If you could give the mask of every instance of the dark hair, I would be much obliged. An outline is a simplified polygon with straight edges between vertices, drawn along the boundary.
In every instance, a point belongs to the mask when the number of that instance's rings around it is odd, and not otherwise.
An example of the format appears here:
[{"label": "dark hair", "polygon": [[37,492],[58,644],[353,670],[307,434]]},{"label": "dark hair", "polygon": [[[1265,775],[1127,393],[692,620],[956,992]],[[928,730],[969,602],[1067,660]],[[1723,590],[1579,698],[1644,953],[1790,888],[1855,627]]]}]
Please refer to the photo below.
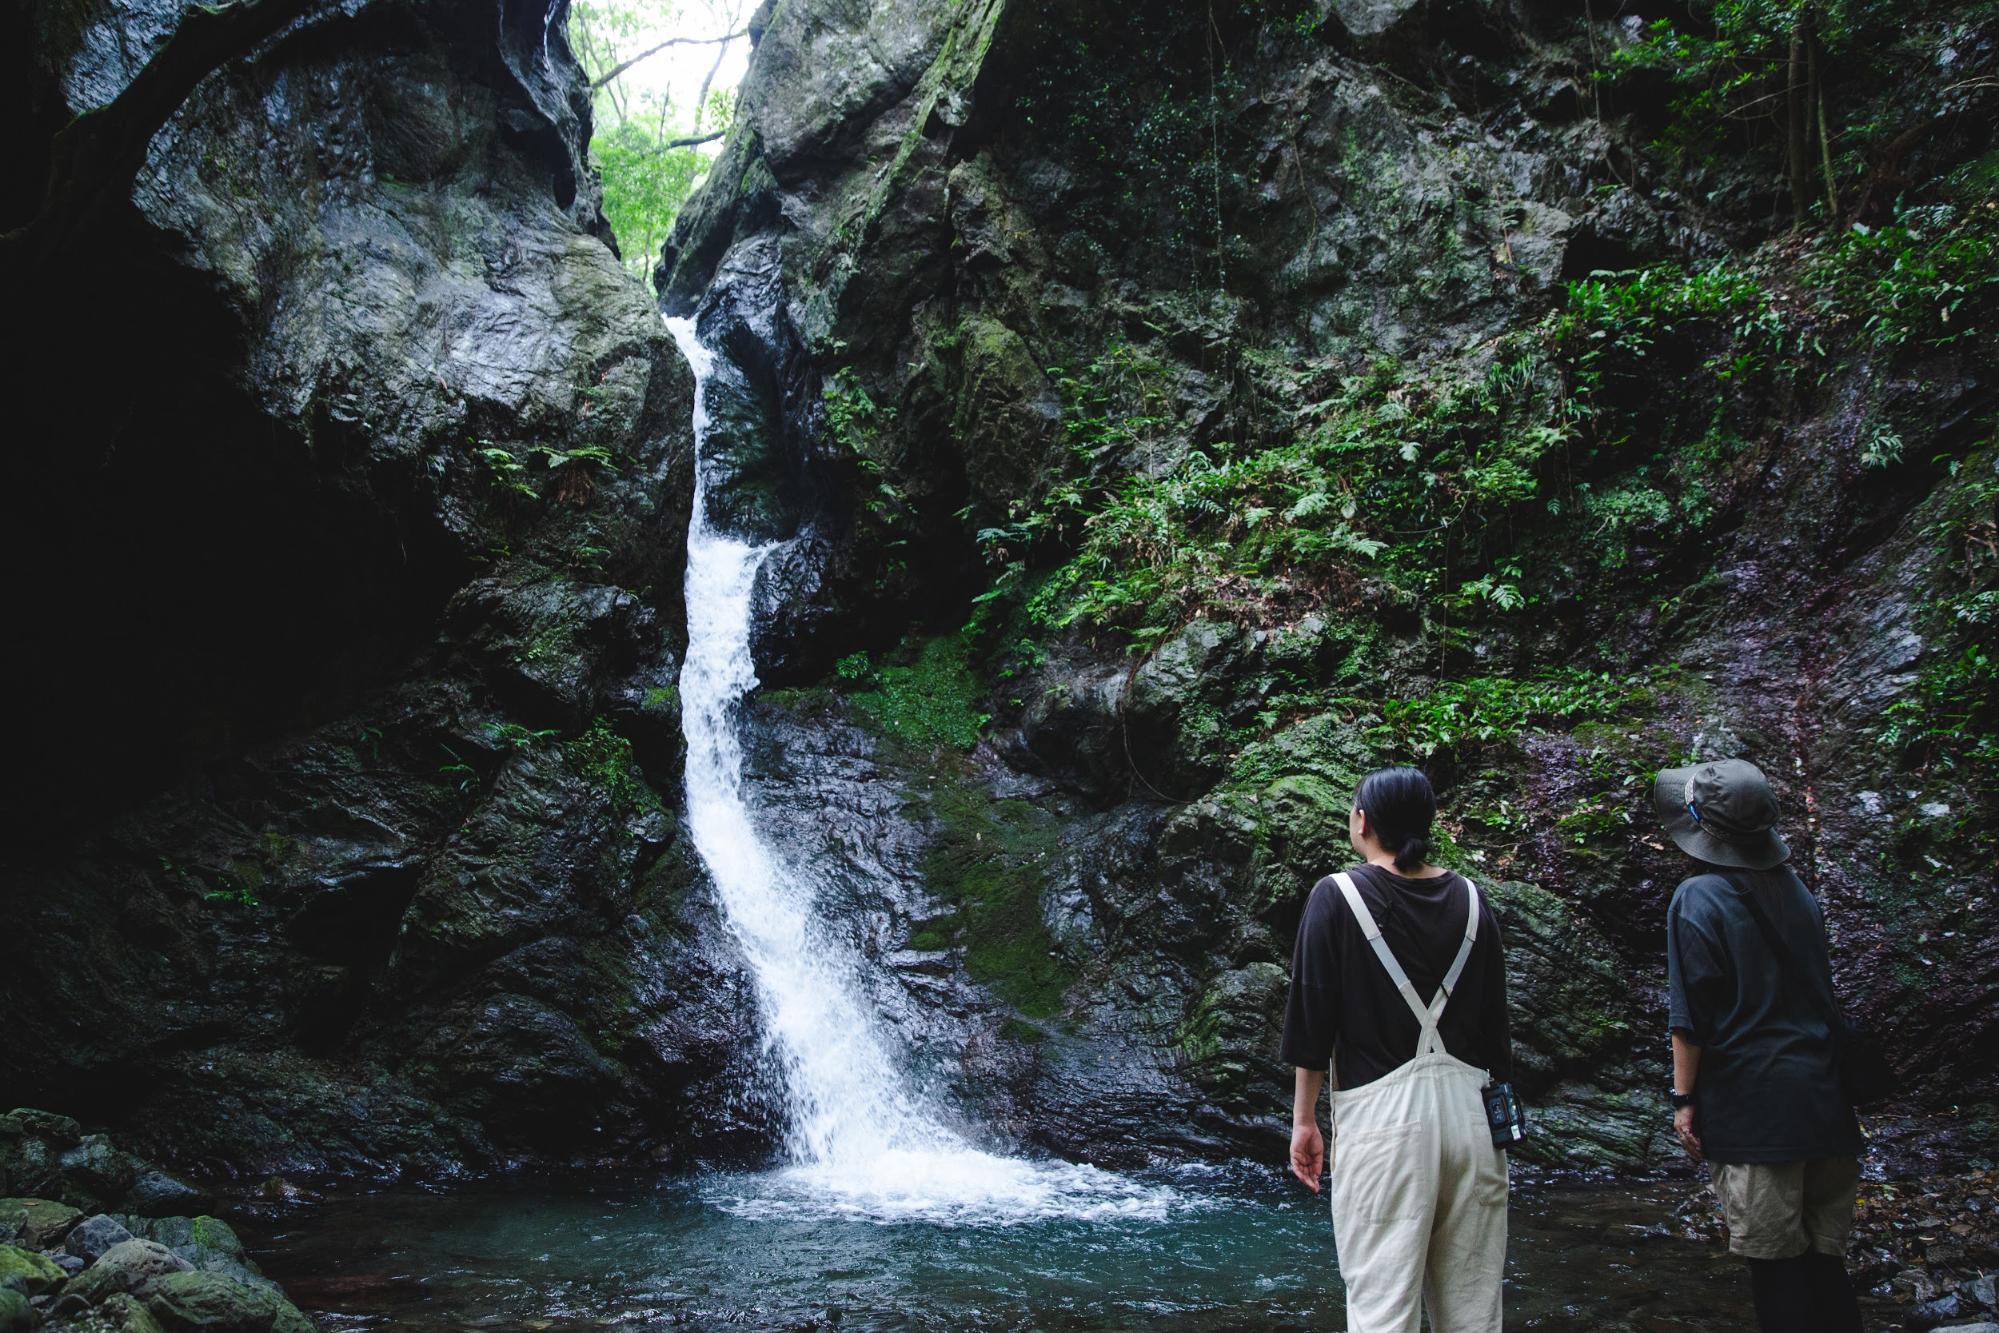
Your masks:
[{"label": "dark hair", "polygon": [[1423,772],[1412,767],[1391,767],[1371,772],[1360,783],[1354,799],[1354,806],[1367,814],[1375,837],[1392,853],[1396,869],[1407,871],[1424,864],[1430,850],[1430,835],[1436,812],[1436,799],[1431,783]]}]

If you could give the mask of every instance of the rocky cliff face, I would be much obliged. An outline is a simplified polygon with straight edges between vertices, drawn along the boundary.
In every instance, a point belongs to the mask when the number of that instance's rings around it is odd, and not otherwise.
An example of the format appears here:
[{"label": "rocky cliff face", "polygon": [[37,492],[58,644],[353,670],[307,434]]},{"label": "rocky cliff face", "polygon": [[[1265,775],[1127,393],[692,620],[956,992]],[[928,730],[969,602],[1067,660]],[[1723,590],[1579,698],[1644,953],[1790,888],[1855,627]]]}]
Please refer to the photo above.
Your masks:
[{"label": "rocky cliff face", "polygon": [[[1898,131],[1846,193],[1868,230],[1789,234],[1766,143],[1672,152],[1659,74],[1632,59],[1650,12],[1597,22],[1559,8],[1417,1],[1120,6],[1000,0],[783,0],[765,9],[737,128],[662,258],[660,295],[746,372],[712,407],[730,522],[791,543],[766,569],[750,761],[771,834],[821,865],[886,1014],[985,1131],[1110,1163],[1166,1152],[1272,1151],[1290,1079],[1273,1059],[1291,930],[1309,884],[1341,862],[1352,783],[1378,762],[1420,758],[1446,789],[1448,854],[1485,881],[1508,929],[1520,1059],[1545,1159],[1570,1167],[1661,1164],[1661,914],[1680,867],[1651,832],[1646,780],[1664,761],[1746,752],[1780,783],[1801,868],[1826,904],[1850,1001],[1888,1033],[1916,1115],[1994,1097],[1993,797],[1990,158],[1976,131],[1994,46],[1986,21],[1919,6],[1906,81],[1848,82]],[[262,3],[249,20],[165,4],[15,4],[4,13],[12,136],[0,161],[1,256],[35,335],[4,371],[23,446],[4,528],[20,594],[9,682],[20,783],[0,893],[0,1008],[15,1099],[78,1114],[175,1169],[371,1171],[648,1154],[674,1160],[767,1151],[752,1002],[675,818],[690,382],[647,298],[620,275],[580,155],[588,118],[556,4]]]},{"label": "rocky cliff face", "polygon": [[[20,699],[0,967],[10,1094],[115,1125],[152,1154],[186,1166],[262,1171],[452,1169],[517,1158],[725,1152],[757,1114],[731,1095],[750,1051],[747,1000],[677,831],[682,566],[689,491],[691,379],[645,294],[620,272],[582,155],[589,115],[557,4],[295,4],[260,33],[209,35],[180,4],[12,6],[6,80],[21,112],[4,183],[7,226],[56,219],[8,237],[9,280],[39,324],[7,373],[23,457],[4,527],[20,589],[8,697]],[[139,121],[131,175],[87,208],[43,188],[73,117],[143,115],[148,88],[191,60],[200,79],[154,134]]]},{"label": "rocky cliff face", "polygon": [[[1419,758],[1443,784],[1452,857],[1490,882],[1508,931],[1523,1085],[1548,1129],[1536,1151],[1561,1166],[1664,1164],[1663,909],[1683,866],[1654,832],[1649,775],[1686,757],[1746,753],[1779,782],[1801,871],[1826,906],[1848,1001],[1889,1036],[1915,1113],[1993,1097],[1990,906],[1993,788],[1986,774],[1993,503],[1988,164],[1954,80],[1992,58],[1990,27],[1923,12],[1906,40],[1930,62],[1898,90],[1843,84],[1925,129],[1867,163],[1861,227],[1787,239],[1788,197],[1764,147],[1738,139],[1707,155],[1670,150],[1666,85],[1635,58],[1650,12],[1594,21],[1557,7],[1428,3],[1121,6],[910,2],[770,6],[727,150],[662,256],[660,291],[763,373],[778,430],[751,442],[734,505],[796,543],[767,571],[759,734],[766,806],[803,853],[844,869],[855,940],[885,961],[884,1004],[988,1122],[1064,1151],[1117,1160],[1167,1144],[1269,1148],[1290,1083],[1273,1058],[1292,927],[1309,885],[1346,860],[1344,817],[1355,779],[1379,762]],[[1893,277],[1950,244],[1984,259],[1918,291]],[[1881,197],[1889,179],[1929,214],[1894,213]]]}]

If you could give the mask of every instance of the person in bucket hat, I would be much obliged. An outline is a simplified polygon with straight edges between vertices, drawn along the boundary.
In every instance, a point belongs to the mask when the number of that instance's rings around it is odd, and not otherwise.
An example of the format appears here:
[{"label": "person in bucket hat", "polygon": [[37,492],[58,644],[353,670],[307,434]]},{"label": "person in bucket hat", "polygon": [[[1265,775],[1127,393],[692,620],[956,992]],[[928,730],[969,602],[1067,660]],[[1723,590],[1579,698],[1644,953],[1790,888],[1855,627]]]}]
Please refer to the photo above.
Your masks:
[{"label": "person in bucket hat", "polygon": [[1839,1079],[1832,1015],[1837,1011],[1820,907],[1788,864],[1790,849],[1777,829],[1779,806],[1763,771],[1743,759],[1729,759],[1660,771],[1654,789],[1654,805],[1670,839],[1699,865],[1676,889],[1668,909],[1667,946],[1675,1131],[1692,1158],[1706,1161],[1727,1222],[1730,1250],[1747,1261],[1759,1326],[1767,1333],[1848,1333],[1861,1327],[1858,1305],[1843,1259],[1852,1225],[1863,1137]]}]

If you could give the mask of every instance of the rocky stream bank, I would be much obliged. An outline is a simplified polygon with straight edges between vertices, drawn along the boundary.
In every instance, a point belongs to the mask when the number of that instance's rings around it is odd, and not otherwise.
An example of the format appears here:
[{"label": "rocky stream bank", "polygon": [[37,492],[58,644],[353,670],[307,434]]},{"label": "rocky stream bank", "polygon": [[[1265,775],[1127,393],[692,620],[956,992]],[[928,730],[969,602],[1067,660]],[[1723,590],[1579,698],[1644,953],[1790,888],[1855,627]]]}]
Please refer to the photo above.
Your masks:
[{"label": "rocky stream bank", "polygon": [[265,1333],[310,1333],[316,1327],[251,1260],[233,1227],[206,1210],[212,1201],[201,1191],[116,1146],[102,1133],[85,1134],[73,1118],[20,1107],[0,1117],[0,1312],[0,1329],[8,1333]]}]

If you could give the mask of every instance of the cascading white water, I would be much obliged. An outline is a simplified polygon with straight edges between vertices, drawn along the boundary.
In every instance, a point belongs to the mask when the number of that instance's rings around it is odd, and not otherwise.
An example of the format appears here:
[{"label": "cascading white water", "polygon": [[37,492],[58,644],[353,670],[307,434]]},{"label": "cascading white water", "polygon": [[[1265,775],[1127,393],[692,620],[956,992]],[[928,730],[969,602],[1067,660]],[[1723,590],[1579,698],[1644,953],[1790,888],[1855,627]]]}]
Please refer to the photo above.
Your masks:
[{"label": "cascading white water", "polygon": [[811,877],[776,856],[757,831],[743,793],[742,755],[737,730],[739,701],[757,684],[749,643],[756,573],[775,546],[755,545],[717,531],[708,518],[707,388],[717,368],[689,318],[665,321],[694,371],[695,486],[686,571],[687,650],[679,688],[686,741],[687,826],[757,985],[766,1030],[784,1069],[796,1165],[768,1187],[726,1201],[739,1212],[790,1211],[802,1205],[872,1217],[1002,1222],[1055,1216],[1160,1215],[1175,1196],[1083,1165],[1013,1160],[980,1151],[950,1130],[905,1080],[853,974],[858,961],[815,920]]}]

